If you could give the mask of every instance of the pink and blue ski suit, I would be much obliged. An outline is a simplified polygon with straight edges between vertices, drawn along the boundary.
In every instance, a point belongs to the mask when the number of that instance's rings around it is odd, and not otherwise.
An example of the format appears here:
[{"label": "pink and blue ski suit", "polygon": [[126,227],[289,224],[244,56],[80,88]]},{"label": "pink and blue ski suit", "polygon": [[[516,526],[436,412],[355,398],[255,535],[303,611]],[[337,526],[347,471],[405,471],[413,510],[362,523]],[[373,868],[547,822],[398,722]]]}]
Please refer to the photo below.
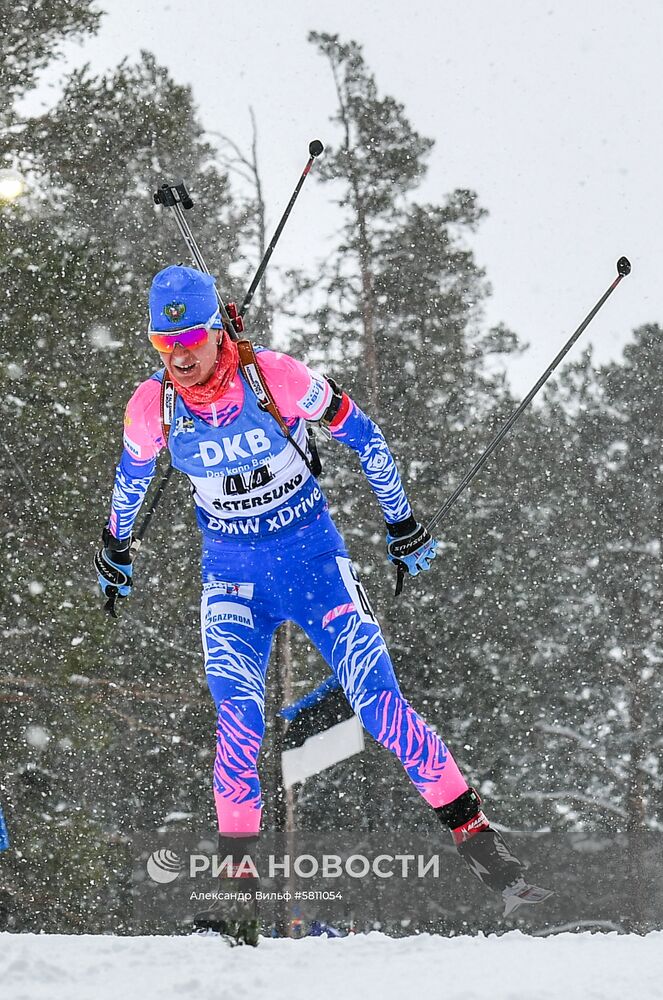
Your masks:
[{"label": "pink and blue ski suit", "polygon": [[[306,464],[270,415],[262,410],[240,371],[217,404],[189,408],[178,395],[168,439],[172,464],[190,479],[202,541],[201,627],[207,680],[217,711],[217,739],[213,781],[219,829],[226,836],[252,836],[260,830],[261,798],[257,762],[265,727],[265,679],[274,631],[283,621],[292,620],[304,630],[329,665],[366,730],[398,758],[421,795],[434,808],[458,798],[468,787],[446,745],[402,697],[380,628],[339,533],[329,513],[326,498]],[[128,538],[154,473],[157,453],[165,446],[160,405],[162,370],[140,385],[127,405],[123,453],[116,471],[109,526],[116,539]],[[394,461],[380,429],[346,394],[330,427],[331,435],[357,452],[363,470],[389,524],[404,521],[412,513]],[[318,422],[331,402],[333,390],[324,377],[288,355],[265,350],[258,353],[259,366],[295,441],[306,450],[306,422]]]}]

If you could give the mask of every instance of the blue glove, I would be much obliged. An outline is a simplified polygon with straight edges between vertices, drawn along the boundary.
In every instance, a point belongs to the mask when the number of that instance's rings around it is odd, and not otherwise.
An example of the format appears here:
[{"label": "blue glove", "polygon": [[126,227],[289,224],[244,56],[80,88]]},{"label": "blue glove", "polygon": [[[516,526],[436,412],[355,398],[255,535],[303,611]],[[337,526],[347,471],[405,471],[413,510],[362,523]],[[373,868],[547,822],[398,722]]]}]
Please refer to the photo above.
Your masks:
[{"label": "blue glove", "polygon": [[132,538],[119,540],[115,538],[105,526],[102,533],[102,546],[95,555],[94,564],[97,573],[99,585],[104,596],[109,597],[116,595],[123,597],[128,597],[132,589],[132,562],[134,554],[132,550]]},{"label": "blue glove", "polygon": [[436,555],[437,541],[433,539],[427,529],[410,516],[407,520],[393,524],[387,523],[387,548],[389,560],[404,572],[406,571],[412,576],[416,576],[421,571],[428,570],[432,561]]}]

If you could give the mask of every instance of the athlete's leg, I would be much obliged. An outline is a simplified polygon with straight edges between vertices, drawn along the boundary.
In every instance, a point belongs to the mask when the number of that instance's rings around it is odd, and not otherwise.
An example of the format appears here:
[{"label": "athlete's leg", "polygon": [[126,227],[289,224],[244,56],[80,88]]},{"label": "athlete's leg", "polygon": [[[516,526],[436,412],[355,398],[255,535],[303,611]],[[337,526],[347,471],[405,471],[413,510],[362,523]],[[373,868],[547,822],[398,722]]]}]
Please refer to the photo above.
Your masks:
[{"label": "athlete's leg", "polygon": [[492,827],[481,809],[481,801],[474,789],[469,788],[448,748],[406,701],[400,692],[381,632],[364,591],[344,550],[338,546],[335,550],[309,546],[309,557],[302,557],[301,587],[294,592],[299,595],[290,612],[319,648],[341,683],[351,705],[367,730],[398,757],[415,786],[427,802],[434,807],[442,823],[451,830],[456,847],[472,873],[492,889],[503,894],[506,913],[524,902],[540,902],[550,895],[550,891],[525,883],[523,865],[512,853],[501,835]]},{"label": "athlete's leg", "polygon": [[302,559],[302,584],[291,601],[289,612],[316,645],[338,678],[352,707],[366,729],[374,738],[398,757],[416,788],[428,803],[436,808],[450,803],[467,790],[468,786],[447,746],[401,694],[381,630],[349,558],[342,548],[315,553],[315,546],[309,546],[309,551]]},{"label": "athlete's leg", "polygon": [[231,837],[252,837],[259,833],[262,807],[257,761],[265,729],[264,707],[266,670],[274,631],[279,622],[271,613],[264,594],[256,595],[256,584],[245,579],[249,574],[245,565],[243,573],[236,564],[232,574],[225,560],[211,558],[206,552],[203,565],[204,580],[201,604],[201,627],[207,682],[217,709],[216,751],[213,782],[219,833]]},{"label": "athlete's leg", "polygon": [[434,807],[442,823],[451,830],[457,849],[474,875],[495,891],[502,893],[508,913],[523,902],[539,902],[551,895],[549,891],[525,883],[523,865],[511,852],[503,837],[492,827],[481,809],[481,802],[474,789],[469,788],[448,748],[406,701],[400,692],[381,632],[364,591],[338,536],[336,546],[330,545],[331,532],[328,526],[322,532],[322,545],[309,544],[300,559],[301,576],[288,612],[307,632],[328,662],[341,683],[351,705],[367,730],[400,759],[408,775],[425,800]]}]

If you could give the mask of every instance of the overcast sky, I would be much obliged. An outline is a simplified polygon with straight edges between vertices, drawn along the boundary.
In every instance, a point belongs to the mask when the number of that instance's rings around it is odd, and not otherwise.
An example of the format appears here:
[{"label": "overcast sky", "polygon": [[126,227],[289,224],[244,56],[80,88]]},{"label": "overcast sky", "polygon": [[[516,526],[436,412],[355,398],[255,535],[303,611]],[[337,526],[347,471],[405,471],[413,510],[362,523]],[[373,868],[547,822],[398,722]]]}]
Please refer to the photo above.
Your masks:
[{"label": "overcast sky", "polygon": [[[483,0],[461,3],[444,0],[363,0],[241,0],[229,4],[218,0],[105,0],[106,14],[98,38],[66,48],[67,68],[88,61],[99,72],[147,47],[179,82],[191,83],[205,127],[233,135],[245,147],[250,139],[249,105],[256,113],[265,186],[274,226],[307,157],[307,142],[315,136],[333,144],[336,138],[328,117],[335,107],[329,68],[305,39],[310,28],[358,41],[382,92],[401,100],[414,127],[436,142],[419,198],[438,202],[455,186],[474,188],[490,215],[471,243],[494,288],[486,321],[507,323],[532,348],[511,370],[516,388],[524,393],[613,279],[617,257],[629,255],[634,273],[620,285],[580,343],[593,342],[599,361],[616,356],[633,329],[644,322],[663,322],[659,290],[661,264],[661,200],[663,4],[653,0],[549,0]],[[326,188],[308,183],[274,259],[280,265],[307,266],[322,253],[334,219]],[[41,91],[49,101],[56,90]]]}]

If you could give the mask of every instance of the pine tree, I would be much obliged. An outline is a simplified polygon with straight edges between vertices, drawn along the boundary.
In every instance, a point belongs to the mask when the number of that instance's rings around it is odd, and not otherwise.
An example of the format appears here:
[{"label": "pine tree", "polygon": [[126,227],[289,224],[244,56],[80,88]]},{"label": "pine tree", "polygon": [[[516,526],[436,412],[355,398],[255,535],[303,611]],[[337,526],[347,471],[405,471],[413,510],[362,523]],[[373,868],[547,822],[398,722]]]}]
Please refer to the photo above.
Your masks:
[{"label": "pine tree", "polygon": [[15,135],[20,126],[16,106],[20,98],[35,87],[40,72],[56,58],[63,43],[67,40],[96,31],[101,15],[92,9],[92,0],[32,0],[29,6],[19,7],[7,0],[2,0],[0,6],[3,28],[0,44],[0,114],[3,126],[0,141],[3,159],[13,156]]},{"label": "pine tree", "polygon": [[663,501],[658,442],[662,398],[656,374],[661,360],[661,328],[653,324],[635,331],[633,343],[626,348],[623,359],[594,371],[588,357],[564,373],[556,400],[549,399],[544,419],[552,429],[550,443],[559,463],[555,502],[547,509],[548,557],[554,559],[555,614],[549,616],[548,644],[540,647],[535,669],[548,680],[542,688],[544,709],[538,723],[548,760],[554,763],[541,778],[539,801],[554,803],[553,824],[565,830],[586,831],[597,839],[624,835],[628,838],[619,870],[620,909],[628,928],[643,930],[654,911],[648,833],[658,828],[663,788],[658,748],[663,737],[661,719],[663,689],[656,666],[661,658],[661,620],[660,521]]},{"label": "pine tree", "polygon": [[[14,139],[14,157],[29,175],[30,195],[4,212],[6,248],[0,267],[4,294],[0,302],[2,352],[12,358],[2,404],[2,490],[6,529],[2,556],[4,653],[2,755],[9,771],[5,791],[13,839],[21,855],[11,855],[18,927],[89,930],[130,925],[126,838],[132,830],[154,830],[169,813],[191,814],[207,828],[213,822],[210,790],[215,710],[205,686],[197,623],[199,597],[190,540],[196,532],[183,485],[173,486],[137,567],[137,584],[128,619],[113,629],[103,615],[91,561],[107,513],[114,466],[120,452],[122,411],[136,384],[160,365],[145,337],[147,288],[154,271],[184,256],[177,232],[152,202],[152,192],[163,179],[185,176],[205,211],[196,214],[196,234],[224,288],[230,287],[229,267],[237,252],[235,232],[246,216],[236,209],[226,175],[215,167],[213,150],[205,141],[188,88],[177,86],[148,53],[136,66],[124,63],[106,77],[96,78],[85,69],[67,79],[60,101],[48,114],[26,121]],[[246,264],[239,258],[237,272],[242,286]]]},{"label": "pine tree", "polygon": [[[293,338],[292,350],[301,349],[315,366],[334,375],[367,412],[378,419],[392,448],[419,519],[425,521],[456,484],[492,428],[496,415],[511,402],[502,376],[490,373],[489,357],[512,351],[515,339],[505,328],[483,331],[481,305],[490,290],[467,241],[485,215],[473,191],[454,190],[441,205],[419,204],[413,198],[433,142],[414,131],[401,104],[381,95],[357,44],[340,42],[337,37],[312,33],[310,38],[330,64],[336,87],[340,144],[329,143],[318,173],[343,209],[344,229],[329,265],[314,279],[298,278],[295,291],[311,303],[300,338]],[[423,581],[407,582],[403,598],[393,603],[394,576],[386,563],[379,513],[352,455],[324,447],[325,485],[359,571],[375,603],[404,692],[422,713],[438,725],[464,764],[468,730],[478,727],[486,706],[484,676],[490,685],[494,668],[483,647],[474,644],[468,622],[486,601],[475,593],[479,579],[484,581],[496,543],[490,534],[493,510],[500,504],[495,483],[487,500],[474,490],[455,523],[442,531],[446,546],[435,568]],[[371,796],[360,794],[368,784],[359,774],[355,793],[345,780],[342,806],[334,805],[333,774],[302,790],[299,805],[302,822],[357,822],[381,827],[395,819],[421,823],[421,803],[381,748],[369,747]],[[315,657],[301,649],[302,668],[319,678]]]}]

